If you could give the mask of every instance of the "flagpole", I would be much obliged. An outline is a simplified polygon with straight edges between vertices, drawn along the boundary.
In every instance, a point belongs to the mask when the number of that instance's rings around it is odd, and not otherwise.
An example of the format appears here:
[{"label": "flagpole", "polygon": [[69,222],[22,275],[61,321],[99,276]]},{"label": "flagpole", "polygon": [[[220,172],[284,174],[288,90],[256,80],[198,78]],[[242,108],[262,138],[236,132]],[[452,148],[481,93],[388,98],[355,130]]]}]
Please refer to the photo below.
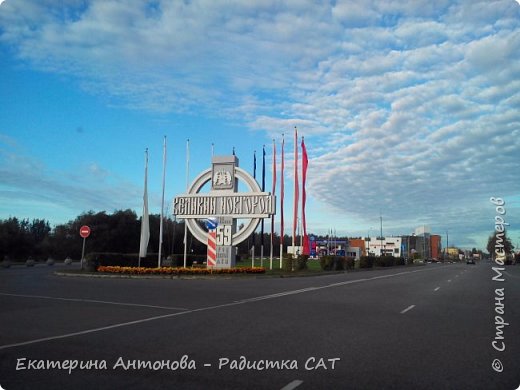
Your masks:
[{"label": "flagpole", "polygon": [[145,151],[145,171],[143,201],[143,212],[141,222],[141,226],[140,247],[139,252],[138,267],[142,266],[141,265],[141,257],[145,258],[147,253],[147,248],[149,241],[149,234],[150,236],[149,227],[148,205],[147,184],[148,158],[148,148]]},{"label": "flagpole", "polygon": [[[253,239],[252,248],[251,247],[252,261],[252,265],[250,266],[254,267],[255,261],[255,231],[253,231],[252,235]],[[255,180],[256,182],[256,150],[254,150],[253,167],[253,177]]]},{"label": "flagpole", "polygon": [[163,234],[163,227],[164,209],[164,205],[165,183],[166,161],[166,136],[164,136],[163,149],[163,165],[162,188],[161,210],[160,219],[159,241],[158,258],[158,268],[161,267],[161,256],[162,252]]},{"label": "flagpole", "polygon": [[[294,193],[293,216],[292,242],[293,252],[293,258],[296,258],[297,256],[295,249],[296,241],[296,236],[298,213],[299,192],[298,173],[298,145],[297,141],[298,137],[297,133],[297,129],[295,126],[294,139]],[[293,270],[294,270],[294,265],[292,266]]]},{"label": "flagpole", "polygon": [[[272,169],[273,167],[272,174],[272,194],[273,198],[275,196],[276,188],[276,148],[275,141],[273,138],[272,142],[273,148],[273,164]],[[273,264],[274,236],[274,230],[275,216],[274,213],[271,217],[271,226],[270,249],[270,270],[274,269],[273,268]]]},{"label": "flagpole", "polygon": [[[261,223],[261,247],[260,262],[260,266],[263,267],[264,251],[264,218],[262,218]],[[262,165],[262,186],[261,188],[262,192],[265,192],[265,154],[266,156],[265,149],[265,145],[263,145],[263,149],[262,156],[263,154]]]},{"label": "flagpole", "polygon": [[[186,192],[188,192],[189,186],[189,158],[190,160],[189,151],[189,139],[187,139],[186,144]],[[184,223],[184,260],[184,268],[188,267],[187,266],[187,236],[188,234],[187,221],[185,218]]]},{"label": "flagpole", "polygon": [[283,263],[283,251],[284,229],[284,135],[282,132],[281,158],[281,164],[280,168],[281,172],[280,183],[280,269],[282,269]]},{"label": "flagpole", "polygon": [[306,211],[306,185],[308,164],[308,160],[307,151],[304,140],[304,137],[302,136],[301,146],[302,150],[302,208],[301,212],[302,218],[302,231],[303,235],[302,240],[302,253],[305,255],[310,255],[310,248],[309,239],[307,234]]}]

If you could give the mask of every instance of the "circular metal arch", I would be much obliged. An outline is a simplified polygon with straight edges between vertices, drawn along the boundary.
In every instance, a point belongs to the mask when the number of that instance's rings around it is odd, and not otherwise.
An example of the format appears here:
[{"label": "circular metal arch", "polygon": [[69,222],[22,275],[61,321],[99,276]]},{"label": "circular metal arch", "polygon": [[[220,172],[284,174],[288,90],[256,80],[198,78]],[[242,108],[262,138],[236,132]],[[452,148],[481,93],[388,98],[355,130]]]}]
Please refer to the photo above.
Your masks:
[{"label": "circular metal arch", "polygon": [[[232,237],[232,244],[237,245],[246,240],[256,229],[261,219],[259,218],[251,218],[244,228],[236,232]],[[192,183],[188,190],[188,194],[197,194],[205,184],[212,180],[212,169],[210,168],[202,172]],[[235,167],[235,177],[243,181],[252,192],[261,192],[261,188],[253,177],[248,173],[239,167]],[[187,218],[186,223],[194,237],[202,243],[207,244],[207,232],[201,228],[194,218]]]}]

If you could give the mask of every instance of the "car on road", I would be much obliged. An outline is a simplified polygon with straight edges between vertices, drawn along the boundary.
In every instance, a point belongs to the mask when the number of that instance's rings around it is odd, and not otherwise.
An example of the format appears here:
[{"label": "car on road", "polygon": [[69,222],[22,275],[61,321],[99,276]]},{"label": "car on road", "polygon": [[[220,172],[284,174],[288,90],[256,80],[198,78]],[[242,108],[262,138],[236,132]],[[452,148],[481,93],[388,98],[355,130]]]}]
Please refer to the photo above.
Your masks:
[{"label": "car on road", "polygon": [[476,264],[474,259],[470,258],[466,260],[466,264]]}]

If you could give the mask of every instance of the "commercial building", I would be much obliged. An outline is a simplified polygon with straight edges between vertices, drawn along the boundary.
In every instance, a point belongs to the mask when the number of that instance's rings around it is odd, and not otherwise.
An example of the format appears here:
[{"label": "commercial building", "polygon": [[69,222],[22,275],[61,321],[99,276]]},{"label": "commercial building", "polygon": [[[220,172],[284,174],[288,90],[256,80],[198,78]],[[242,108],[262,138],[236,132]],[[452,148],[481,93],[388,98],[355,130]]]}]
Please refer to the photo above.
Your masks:
[{"label": "commercial building", "polygon": [[440,235],[434,235],[436,234],[432,235],[431,235],[430,239],[431,241],[430,245],[431,249],[431,258],[436,260],[440,260],[442,257],[442,239]]},{"label": "commercial building", "polygon": [[428,226],[422,226],[414,230],[415,234],[402,236],[402,253],[405,258],[411,258],[415,256],[419,257],[421,259],[441,260],[442,256],[442,239],[440,235],[432,234]]},{"label": "commercial building", "polygon": [[365,240],[361,238],[349,238],[349,244],[347,250],[350,253],[355,253],[358,255],[356,256],[350,256],[353,257],[359,258],[359,256],[366,256],[366,240]]},{"label": "commercial building", "polygon": [[366,253],[371,256],[377,256],[388,255],[396,257],[401,257],[402,251],[402,237],[396,237],[392,236],[390,237],[367,237],[365,240],[365,247]]}]

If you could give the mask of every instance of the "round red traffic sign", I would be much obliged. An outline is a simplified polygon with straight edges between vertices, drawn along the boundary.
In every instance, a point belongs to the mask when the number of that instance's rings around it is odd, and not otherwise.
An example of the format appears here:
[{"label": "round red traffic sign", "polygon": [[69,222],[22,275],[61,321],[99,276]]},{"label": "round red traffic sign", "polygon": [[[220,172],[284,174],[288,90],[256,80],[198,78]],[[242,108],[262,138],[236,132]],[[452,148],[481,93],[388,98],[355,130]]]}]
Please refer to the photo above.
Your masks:
[{"label": "round red traffic sign", "polygon": [[90,234],[91,231],[89,227],[85,225],[80,228],[80,236],[83,238],[87,238]]}]

